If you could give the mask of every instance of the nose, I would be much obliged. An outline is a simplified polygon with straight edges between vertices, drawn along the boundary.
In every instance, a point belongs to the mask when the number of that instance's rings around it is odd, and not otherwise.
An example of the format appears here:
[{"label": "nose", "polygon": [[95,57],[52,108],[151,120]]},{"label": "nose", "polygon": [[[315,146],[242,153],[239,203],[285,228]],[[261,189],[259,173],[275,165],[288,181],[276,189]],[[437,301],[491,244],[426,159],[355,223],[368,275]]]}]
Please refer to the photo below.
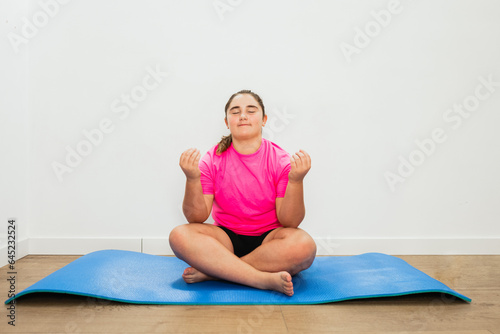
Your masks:
[{"label": "nose", "polygon": [[240,119],[246,119],[247,118],[247,114],[245,112],[241,112],[240,117]]}]

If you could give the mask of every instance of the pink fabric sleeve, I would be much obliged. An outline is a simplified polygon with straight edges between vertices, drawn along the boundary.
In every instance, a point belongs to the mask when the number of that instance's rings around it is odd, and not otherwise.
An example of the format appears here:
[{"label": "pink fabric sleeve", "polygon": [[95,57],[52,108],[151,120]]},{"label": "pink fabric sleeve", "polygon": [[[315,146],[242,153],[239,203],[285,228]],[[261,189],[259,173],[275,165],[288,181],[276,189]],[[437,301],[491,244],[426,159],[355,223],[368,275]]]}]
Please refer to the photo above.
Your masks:
[{"label": "pink fabric sleeve", "polygon": [[291,165],[288,157],[285,158],[287,159],[282,159],[281,163],[286,162],[286,164],[284,165],[280,175],[278,181],[276,189],[276,197],[284,197],[285,195],[286,189],[288,182],[288,175],[291,169]]},{"label": "pink fabric sleeve", "polygon": [[200,160],[199,164],[200,172],[201,172],[200,179],[202,187],[203,193],[203,194],[208,195],[213,195],[214,193],[214,184],[213,180],[212,169],[209,167],[213,164],[211,164],[211,156],[208,151]]}]

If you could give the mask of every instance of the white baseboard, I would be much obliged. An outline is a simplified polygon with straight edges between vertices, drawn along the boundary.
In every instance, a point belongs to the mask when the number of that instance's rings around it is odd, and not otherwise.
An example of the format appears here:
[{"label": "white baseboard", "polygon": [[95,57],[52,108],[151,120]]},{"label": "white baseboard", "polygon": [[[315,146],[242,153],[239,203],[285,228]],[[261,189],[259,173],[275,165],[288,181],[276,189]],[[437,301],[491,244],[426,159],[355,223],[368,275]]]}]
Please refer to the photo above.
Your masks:
[{"label": "white baseboard", "polygon": [[78,238],[30,238],[29,254],[46,255],[84,255],[95,251],[107,249],[113,249],[126,250],[151,254],[156,255],[174,255],[169,245],[168,238]]},{"label": "white baseboard", "polygon": [[[16,261],[20,259],[29,254],[29,239],[24,239],[17,242],[16,241],[15,257],[15,261]],[[2,267],[8,264],[9,263],[8,252],[8,245],[7,245],[0,247],[0,252],[1,256],[0,261],[0,267]]]},{"label": "white baseboard", "polygon": [[[500,255],[500,238],[415,239],[392,238],[388,239],[352,239],[315,238],[317,246],[317,255],[354,255],[372,252],[377,252],[392,255]],[[29,254],[40,255],[84,255],[94,251],[108,249],[116,249],[133,251],[156,255],[174,255],[168,243],[168,237],[163,238],[31,238],[22,240],[16,244],[16,257],[19,259]],[[2,247],[0,251],[3,255],[0,261],[0,267],[8,264],[7,247]]]},{"label": "white baseboard", "polygon": [[113,249],[126,250],[138,252],[142,251],[141,242],[141,238],[64,238],[29,238],[29,254],[46,255],[84,255],[95,251],[107,249]]},{"label": "white baseboard", "polygon": [[145,253],[155,255],[174,255],[174,254],[169,244],[168,238],[144,238],[143,241],[143,247],[142,252]]},{"label": "white baseboard", "polygon": [[373,239],[363,238],[352,239],[314,238],[317,245],[317,255],[353,255],[371,252],[375,252],[393,255],[500,255],[500,238],[439,238],[416,239],[408,238]]}]

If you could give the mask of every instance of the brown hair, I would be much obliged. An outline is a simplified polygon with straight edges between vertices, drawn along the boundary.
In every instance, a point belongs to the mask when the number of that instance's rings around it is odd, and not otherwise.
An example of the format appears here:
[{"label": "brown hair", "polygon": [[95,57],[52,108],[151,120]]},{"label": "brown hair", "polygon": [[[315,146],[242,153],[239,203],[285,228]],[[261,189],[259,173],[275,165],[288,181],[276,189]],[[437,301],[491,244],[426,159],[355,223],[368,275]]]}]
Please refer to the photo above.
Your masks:
[{"label": "brown hair", "polygon": [[[265,115],[265,110],[263,102],[259,95],[258,95],[250,90],[241,90],[238,92],[233,94],[229,99],[225,106],[225,114],[227,118],[227,111],[232,101],[237,95],[246,94],[252,95],[259,104],[261,108],[263,113],[263,118]],[[219,155],[225,151],[229,148],[232,142],[232,134],[225,136],[222,137],[221,140],[218,145],[216,153]]]}]

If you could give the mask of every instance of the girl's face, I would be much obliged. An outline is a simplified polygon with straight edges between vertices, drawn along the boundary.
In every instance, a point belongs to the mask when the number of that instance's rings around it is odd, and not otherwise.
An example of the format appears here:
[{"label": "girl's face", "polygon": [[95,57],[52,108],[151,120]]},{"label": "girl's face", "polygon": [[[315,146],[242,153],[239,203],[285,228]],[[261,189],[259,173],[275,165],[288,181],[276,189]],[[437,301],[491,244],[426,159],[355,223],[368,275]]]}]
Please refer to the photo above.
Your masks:
[{"label": "girl's face", "polygon": [[249,139],[261,136],[262,128],[267,120],[267,115],[263,117],[263,112],[259,104],[251,94],[241,94],[234,97],[227,111],[225,121],[234,139]]}]

